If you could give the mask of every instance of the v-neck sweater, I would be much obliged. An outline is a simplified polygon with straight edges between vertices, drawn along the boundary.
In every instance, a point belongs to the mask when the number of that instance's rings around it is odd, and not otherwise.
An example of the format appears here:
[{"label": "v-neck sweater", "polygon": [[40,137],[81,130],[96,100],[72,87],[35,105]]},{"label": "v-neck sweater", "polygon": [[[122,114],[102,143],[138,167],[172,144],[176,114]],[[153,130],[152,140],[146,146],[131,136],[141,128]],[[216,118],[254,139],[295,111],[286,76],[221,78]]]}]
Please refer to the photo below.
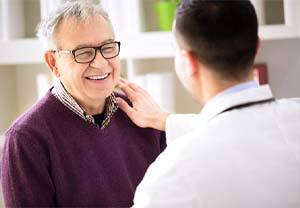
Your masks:
[{"label": "v-neck sweater", "polygon": [[142,179],[147,168],[163,150],[166,144],[164,132],[157,131],[149,128],[140,128],[134,124],[122,110],[118,109],[105,129],[99,128],[95,125],[85,121],[60,102],[52,93],[48,92],[43,99],[38,102],[28,111],[17,119],[7,132],[2,161],[1,179],[4,197],[6,206],[44,206],[109,207],[132,207],[134,193],[137,186]]}]

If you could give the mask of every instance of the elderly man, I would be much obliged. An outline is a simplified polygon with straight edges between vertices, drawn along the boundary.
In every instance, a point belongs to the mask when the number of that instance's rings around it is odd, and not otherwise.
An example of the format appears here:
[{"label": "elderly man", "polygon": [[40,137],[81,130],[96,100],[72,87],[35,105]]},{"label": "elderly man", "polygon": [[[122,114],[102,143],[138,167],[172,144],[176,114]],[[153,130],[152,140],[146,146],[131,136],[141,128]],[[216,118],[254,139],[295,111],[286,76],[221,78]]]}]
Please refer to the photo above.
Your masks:
[{"label": "elderly man", "polygon": [[254,9],[249,0],[182,0],[177,10],[176,21],[173,29],[176,46],[176,54],[175,59],[177,75],[190,94],[200,103],[205,105],[199,115],[170,115],[161,111],[151,100],[143,90],[132,84],[122,82],[121,86],[133,102],[134,108],[129,107],[123,100],[120,104],[121,108],[125,110],[134,122],[142,126],[162,129],[166,128],[166,134],[170,144],[166,149],[149,168],[143,180],[137,188],[134,203],[136,208],[202,208],[259,208],[300,207],[300,107],[299,100],[276,100],[273,96],[269,85],[259,86],[253,80],[252,66],[259,44],[257,18]]},{"label": "elderly man", "polygon": [[79,2],[67,2],[41,23],[38,35],[47,42],[49,47],[45,54],[45,60],[52,72],[59,81],[45,96],[28,111],[15,121],[6,133],[6,140],[3,154],[1,179],[4,197],[5,205],[21,207],[25,206],[46,207],[60,206],[93,207],[130,207],[133,203],[133,198],[136,187],[142,179],[147,168],[163,150],[165,146],[164,133],[150,128],[145,129],[137,126],[119,109],[117,99],[118,95],[113,90],[120,77],[120,61],[118,57],[120,49],[120,42],[116,41],[112,26],[107,15],[99,5],[94,5],[78,1]]}]

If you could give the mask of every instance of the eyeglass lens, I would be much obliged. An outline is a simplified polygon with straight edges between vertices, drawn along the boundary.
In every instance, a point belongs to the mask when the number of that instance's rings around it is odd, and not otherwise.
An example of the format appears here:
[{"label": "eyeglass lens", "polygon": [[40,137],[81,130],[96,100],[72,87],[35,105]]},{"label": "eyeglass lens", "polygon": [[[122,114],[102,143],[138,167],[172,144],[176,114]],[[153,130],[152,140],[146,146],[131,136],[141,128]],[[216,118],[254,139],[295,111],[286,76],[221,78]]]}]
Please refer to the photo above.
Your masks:
[{"label": "eyeglass lens", "polygon": [[99,47],[86,47],[78,49],[77,48],[74,52],[74,55],[76,62],[81,63],[85,63],[93,61],[93,60],[96,56],[96,51],[99,50],[100,50],[101,55],[106,59],[110,59],[116,57],[119,53],[119,46],[118,42],[114,42],[110,43],[107,43]]}]

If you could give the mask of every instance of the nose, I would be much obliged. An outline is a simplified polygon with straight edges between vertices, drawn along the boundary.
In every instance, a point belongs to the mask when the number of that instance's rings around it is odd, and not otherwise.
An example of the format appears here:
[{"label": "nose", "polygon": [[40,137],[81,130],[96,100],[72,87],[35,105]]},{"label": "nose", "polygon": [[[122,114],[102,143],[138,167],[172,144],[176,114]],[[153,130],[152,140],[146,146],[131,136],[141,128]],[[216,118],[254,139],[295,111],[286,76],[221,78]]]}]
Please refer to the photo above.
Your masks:
[{"label": "nose", "polygon": [[90,66],[96,68],[100,68],[105,66],[109,63],[108,62],[102,55],[99,49],[97,51],[96,49],[96,54],[94,59],[90,64]]}]

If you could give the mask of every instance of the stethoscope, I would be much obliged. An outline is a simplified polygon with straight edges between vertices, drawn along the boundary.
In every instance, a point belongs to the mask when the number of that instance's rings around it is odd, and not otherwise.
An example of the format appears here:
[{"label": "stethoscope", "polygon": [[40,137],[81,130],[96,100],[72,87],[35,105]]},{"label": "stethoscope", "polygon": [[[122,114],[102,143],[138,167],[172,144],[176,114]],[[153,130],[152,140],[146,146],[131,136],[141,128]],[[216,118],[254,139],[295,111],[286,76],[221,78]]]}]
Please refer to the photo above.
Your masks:
[{"label": "stethoscope", "polygon": [[235,109],[239,109],[249,107],[255,105],[266,103],[275,101],[275,98],[271,98],[267,99],[258,101],[249,102],[233,106],[222,111],[218,114],[218,115],[222,113],[230,111]]}]

